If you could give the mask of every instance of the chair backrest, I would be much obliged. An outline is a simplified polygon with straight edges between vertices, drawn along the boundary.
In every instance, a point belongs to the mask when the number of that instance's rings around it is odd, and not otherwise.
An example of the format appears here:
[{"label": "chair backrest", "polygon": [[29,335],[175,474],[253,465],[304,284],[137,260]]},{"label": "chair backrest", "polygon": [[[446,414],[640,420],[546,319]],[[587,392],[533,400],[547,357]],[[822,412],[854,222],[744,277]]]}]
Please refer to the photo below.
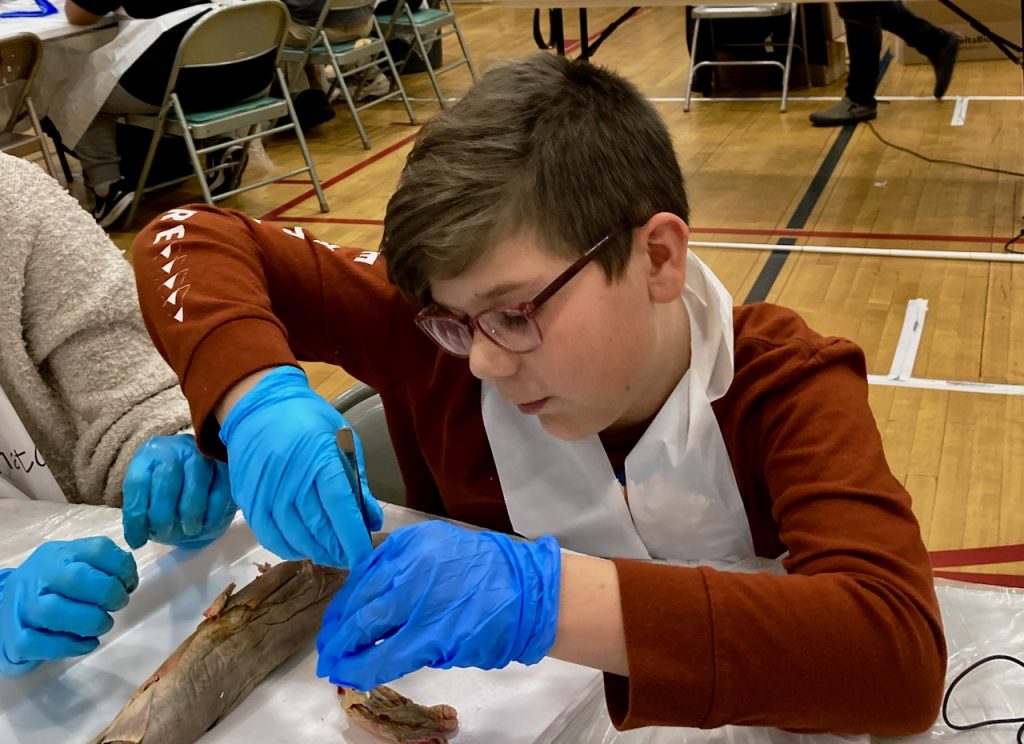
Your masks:
[{"label": "chair backrest", "polygon": [[182,40],[172,68],[164,98],[165,103],[176,86],[178,76],[183,68],[222,65],[241,62],[273,52],[273,66],[268,66],[268,83],[279,63],[287,32],[289,18],[287,7],[279,0],[248,0],[240,3],[218,7],[206,13],[191,27]]},{"label": "chair backrest", "polygon": [[405,505],[405,488],[388,429],[383,406],[379,395],[370,387],[360,383],[336,399],[333,405],[343,415],[359,436],[362,445],[368,481],[371,493],[380,501],[401,505]]},{"label": "chair backrest", "polygon": [[0,40],[0,97],[8,114],[8,119],[0,129],[3,133],[12,131],[24,112],[24,104],[42,59],[42,45],[38,37],[33,34],[23,33],[10,36]]}]

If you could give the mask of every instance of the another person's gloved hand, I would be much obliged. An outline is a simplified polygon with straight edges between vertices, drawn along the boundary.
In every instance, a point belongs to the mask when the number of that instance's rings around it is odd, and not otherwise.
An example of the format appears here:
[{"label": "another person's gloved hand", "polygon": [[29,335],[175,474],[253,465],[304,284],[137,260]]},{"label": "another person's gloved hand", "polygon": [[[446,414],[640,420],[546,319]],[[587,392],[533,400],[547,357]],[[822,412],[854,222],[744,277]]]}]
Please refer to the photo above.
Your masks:
[{"label": "another person's gloved hand", "polygon": [[[383,513],[367,486],[361,443],[356,438],[358,476],[339,452],[336,440],[337,429],[347,424],[341,414],[310,388],[304,373],[295,367],[279,367],[265,376],[235,404],[224,421],[219,436],[227,448],[233,496],[260,543],[284,559],[309,558],[319,564],[346,568],[370,553],[371,544],[367,528],[379,530],[383,522]],[[356,476],[361,481],[365,513],[360,513],[354,488]]]},{"label": "another person's gloved hand", "polygon": [[231,497],[228,466],[205,456],[199,451],[194,437],[188,433],[172,436],[151,437],[134,453],[123,482],[123,501],[122,518],[125,540],[134,549],[141,547],[150,539],[160,543],[195,548],[209,544],[221,535],[229,525],[237,509]]},{"label": "another person's gloved hand", "polygon": [[0,571],[0,674],[17,675],[29,672],[44,661],[89,653],[99,645],[98,637],[112,629],[113,620],[109,613],[123,608],[128,602],[128,596],[139,584],[134,558],[107,537],[92,537],[68,541],[45,542],[17,569]]},{"label": "another person's gloved hand", "polygon": [[421,668],[477,667],[483,669],[502,668],[512,661],[535,664],[547,654],[555,640],[559,603],[561,559],[558,543],[550,535],[535,542],[520,542],[500,533],[471,531],[433,520],[395,531],[370,557],[355,568],[326,611],[317,640],[317,674],[334,684],[366,691]]}]

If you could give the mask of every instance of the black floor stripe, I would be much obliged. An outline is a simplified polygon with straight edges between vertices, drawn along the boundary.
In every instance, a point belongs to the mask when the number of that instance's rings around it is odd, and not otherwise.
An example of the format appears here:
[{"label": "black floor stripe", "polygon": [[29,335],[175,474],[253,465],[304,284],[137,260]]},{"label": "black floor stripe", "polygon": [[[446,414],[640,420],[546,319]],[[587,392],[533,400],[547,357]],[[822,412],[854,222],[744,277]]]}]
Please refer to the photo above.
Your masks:
[{"label": "black floor stripe", "polygon": [[[848,124],[843,126],[786,226],[787,229],[801,229],[805,227],[827,184],[847,147],[857,124]],[[791,252],[787,251],[772,251],[745,299],[744,304],[765,301]],[[880,62],[879,83],[887,70],[893,57],[888,50]],[[795,238],[782,238],[777,241],[777,245],[791,246],[796,244]]]}]

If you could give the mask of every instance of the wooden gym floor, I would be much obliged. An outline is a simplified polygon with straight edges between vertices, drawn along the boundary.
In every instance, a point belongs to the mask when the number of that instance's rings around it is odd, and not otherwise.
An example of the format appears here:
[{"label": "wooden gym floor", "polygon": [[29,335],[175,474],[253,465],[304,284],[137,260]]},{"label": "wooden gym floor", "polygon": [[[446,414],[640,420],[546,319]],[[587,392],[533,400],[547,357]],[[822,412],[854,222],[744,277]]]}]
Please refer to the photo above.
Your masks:
[{"label": "wooden gym floor", "polygon": [[[1024,178],[928,162],[884,145],[868,127],[819,129],[809,126],[807,114],[842,95],[842,79],[829,87],[792,90],[788,112],[780,115],[777,100],[696,102],[688,115],[681,110],[687,66],[681,8],[645,8],[604,43],[594,59],[633,79],[668,121],[688,184],[696,252],[710,264],[739,302],[763,300],[793,307],[819,332],[850,337],[864,348],[872,376],[871,400],[893,471],[911,492],[927,546],[936,553],[936,565],[986,575],[990,581],[1024,586],[1024,549],[963,551],[1024,544],[1024,264],[944,259],[943,253],[968,252],[979,258],[1005,254],[1002,245],[1023,226]],[[931,100],[931,67],[892,63],[885,68],[878,95],[895,99],[881,105],[873,128],[882,138],[926,156],[1024,172],[1024,109],[1020,71],[1007,61],[962,62],[945,101]],[[399,103],[387,103],[363,114],[374,149],[365,152],[343,105],[334,120],[312,131],[308,140],[332,211],[321,215],[308,183],[278,184],[250,192],[224,204],[282,224],[300,224],[332,242],[369,249],[377,248],[386,203],[415,135]],[[479,70],[535,51],[531,30],[532,11],[465,3],[456,9]],[[705,246],[710,242],[934,251],[926,258],[771,252]],[[140,225],[164,208],[199,199],[197,187],[187,184],[174,191],[146,198],[137,221]],[[307,367],[316,389],[330,399],[352,384],[352,379],[336,368],[313,364]],[[425,74],[405,78],[418,117],[424,122],[438,110]],[[274,167],[292,167],[301,159],[293,139],[283,137],[266,143]],[[466,67],[442,77],[442,88],[454,98],[471,85]],[[599,30],[622,10],[592,11],[590,29]],[[927,313],[913,316],[903,333],[909,300],[926,300]],[[962,125],[951,125],[957,97],[968,98]],[[133,233],[116,233],[115,242],[127,249]],[[261,178],[259,163],[252,163],[246,178]],[[574,13],[568,13],[567,37],[575,35]],[[444,52],[446,61],[455,58],[451,38]]]}]

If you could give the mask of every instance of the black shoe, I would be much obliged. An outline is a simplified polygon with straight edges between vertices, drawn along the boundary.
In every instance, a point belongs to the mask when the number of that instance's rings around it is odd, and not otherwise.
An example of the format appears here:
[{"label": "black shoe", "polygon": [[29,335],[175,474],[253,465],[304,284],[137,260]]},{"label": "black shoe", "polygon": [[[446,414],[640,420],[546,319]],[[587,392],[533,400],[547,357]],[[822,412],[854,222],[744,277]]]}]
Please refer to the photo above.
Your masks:
[{"label": "black shoe", "polygon": [[293,102],[300,125],[304,132],[318,125],[331,120],[336,117],[336,112],[331,105],[325,92],[313,89],[307,89],[296,95]]},{"label": "black shoe", "polygon": [[248,148],[244,145],[233,145],[222,150],[207,154],[207,177],[209,191],[215,196],[237,188],[248,162]]},{"label": "black shoe", "polygon": [[122,215],[130,205],[136,192],[129,190],[123,179],[112,184],[109,188],[108,194],[103,197],[96,195],[95,205],[91,214],[101,227],[106,228],[114,224]]},{"label": "black shoe", "polygon": [[877,105],[864,105],[856,103],[845,97],[828,109],[812,113],[809,118],[814,126],[837,126],[876,119],[877,111]]},{"label": "black shoe", "polygon": [[935,73],[935,85],[933,93],[936,99],[941,99],[947,91],[952,78],[962,37],[953,32],[944,32],[948,37],[940,51],[934,56],[929,58]]}]

